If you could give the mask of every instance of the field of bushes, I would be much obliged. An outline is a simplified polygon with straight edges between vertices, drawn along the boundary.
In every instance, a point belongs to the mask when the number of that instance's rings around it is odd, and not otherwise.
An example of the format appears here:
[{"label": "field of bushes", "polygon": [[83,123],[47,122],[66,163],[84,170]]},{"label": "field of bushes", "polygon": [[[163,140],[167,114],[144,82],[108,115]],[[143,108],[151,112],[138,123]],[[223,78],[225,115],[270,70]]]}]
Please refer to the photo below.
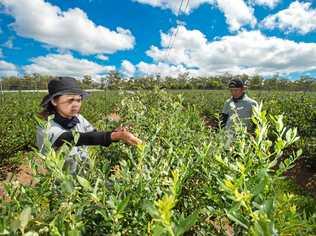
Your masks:
[{"label": "field of bushes", "polygon": [[[38,93],[8,93],[0,96],[0,154],[2,166],[26,161],[32,172],[33,180],[31,185],[24,185],[16,181],[3,181],[5,195],[0,198],[0,208],[2,215],[0,222],[0,234],[9,235],[204,235],[316,235],[316,199],[308,188],[303,189],[285,176],[302,157],[312,163],[316,158],[316,94],[296,92],[250,92],[250,95],[263,105],[255,109],[253,120],[257,127],[253,134],[247,133],[242,127],[238,127],[234,141],[227,147],[227,134],[224,130],[217,127],[218,116],[225,101],[229,96],[228,91],[176,91],[168,92],[155,89],[144,91],[108,91],[93,93],[83,104],[82,114],[100,130],[110,130],[121,124],[129,127],[144,143],[136,147],[130,147],[120,143],[113,144],[108,148],[94,147],[89,150],[90,158],[84,162],[80,162],[79,175],[73,176],[63,170],[64,158],[72,147],[64,145],[58,152],[48,147],[49,153],[44,157],[34,148],[36,120],[35,115],[40,111],[39,104],[44,94]],[[118,121],[113,120],[108,115],[114,111],[122,118]]]}]

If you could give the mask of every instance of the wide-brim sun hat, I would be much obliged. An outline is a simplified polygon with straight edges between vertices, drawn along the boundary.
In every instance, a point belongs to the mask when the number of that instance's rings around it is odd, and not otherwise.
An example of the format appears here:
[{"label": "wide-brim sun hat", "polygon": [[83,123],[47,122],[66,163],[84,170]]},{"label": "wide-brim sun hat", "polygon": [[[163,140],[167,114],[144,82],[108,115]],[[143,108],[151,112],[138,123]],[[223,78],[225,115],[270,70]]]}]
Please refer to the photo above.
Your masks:
[{"label": "wide-brim sun hat", "polygon": [[81,89],[78,82],[77,82],[75,78],[63,76],[55,78],[49,81],[48,86],[48,95],[45,96],[42,100],[41,104],[40,104],[42,107],[46,107],[55,97],[63,95],[79,95],[83,98],[88,97],[89,93]]}]

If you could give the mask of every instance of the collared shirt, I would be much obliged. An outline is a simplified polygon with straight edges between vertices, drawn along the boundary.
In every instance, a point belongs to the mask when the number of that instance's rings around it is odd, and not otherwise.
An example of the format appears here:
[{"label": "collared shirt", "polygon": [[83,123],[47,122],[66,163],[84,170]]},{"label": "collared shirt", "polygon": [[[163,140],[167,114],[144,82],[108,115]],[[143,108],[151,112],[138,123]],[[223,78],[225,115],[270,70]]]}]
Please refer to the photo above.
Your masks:
[{"label": "collared shirt", "polygon": [[231,98],[227,100],[226,101],[222,112],[228,115],[228,118],[226,123],[225,128],[230,129],[237,120],[238,123],[238,120],[248,128],[246,129],[251,129],[252,124],[251,122],[252,110],[254,106],[257,106],[257,102],[254,100],[250,98],[245,94],[241,100],[235,101]]}]

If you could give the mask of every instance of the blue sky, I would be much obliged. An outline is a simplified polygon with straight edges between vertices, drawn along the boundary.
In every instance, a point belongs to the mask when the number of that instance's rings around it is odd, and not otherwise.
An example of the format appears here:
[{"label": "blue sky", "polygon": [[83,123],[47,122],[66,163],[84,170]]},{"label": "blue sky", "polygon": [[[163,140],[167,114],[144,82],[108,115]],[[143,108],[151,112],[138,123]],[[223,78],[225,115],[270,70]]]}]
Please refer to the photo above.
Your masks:
[{"label": "blue sky", "polygon": [[115,69],[127,77],[146,75],[177,76],[183,73],[188,73],[193,76],[219,75],[224,73],[239,74],[257,74],[268,76],[279,74],[293,78],[297,78],[302,75],[316,76],[316,1],[260,0],[122,0],[0,0],[0,76],[11,75],[20,75],[36,73],[52,75],[68,75],[80,78],[84,75],[91,75],[95,80],[105,75],[111,70]]}]

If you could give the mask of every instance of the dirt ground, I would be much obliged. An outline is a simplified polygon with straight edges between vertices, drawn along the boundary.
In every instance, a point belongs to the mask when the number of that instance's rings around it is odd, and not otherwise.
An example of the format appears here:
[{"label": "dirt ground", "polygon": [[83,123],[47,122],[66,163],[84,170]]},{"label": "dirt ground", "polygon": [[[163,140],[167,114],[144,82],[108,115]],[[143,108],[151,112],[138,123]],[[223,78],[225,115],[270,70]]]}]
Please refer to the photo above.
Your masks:
[{"label": "dirt ground", "polygon": [[304,158],[304,157],[297,160],[295,166],[284,174],[293,180],[296,184],[300,186],[305,190],[310,193],[316,198],[316,160],[314,159],[308,158]]}]

